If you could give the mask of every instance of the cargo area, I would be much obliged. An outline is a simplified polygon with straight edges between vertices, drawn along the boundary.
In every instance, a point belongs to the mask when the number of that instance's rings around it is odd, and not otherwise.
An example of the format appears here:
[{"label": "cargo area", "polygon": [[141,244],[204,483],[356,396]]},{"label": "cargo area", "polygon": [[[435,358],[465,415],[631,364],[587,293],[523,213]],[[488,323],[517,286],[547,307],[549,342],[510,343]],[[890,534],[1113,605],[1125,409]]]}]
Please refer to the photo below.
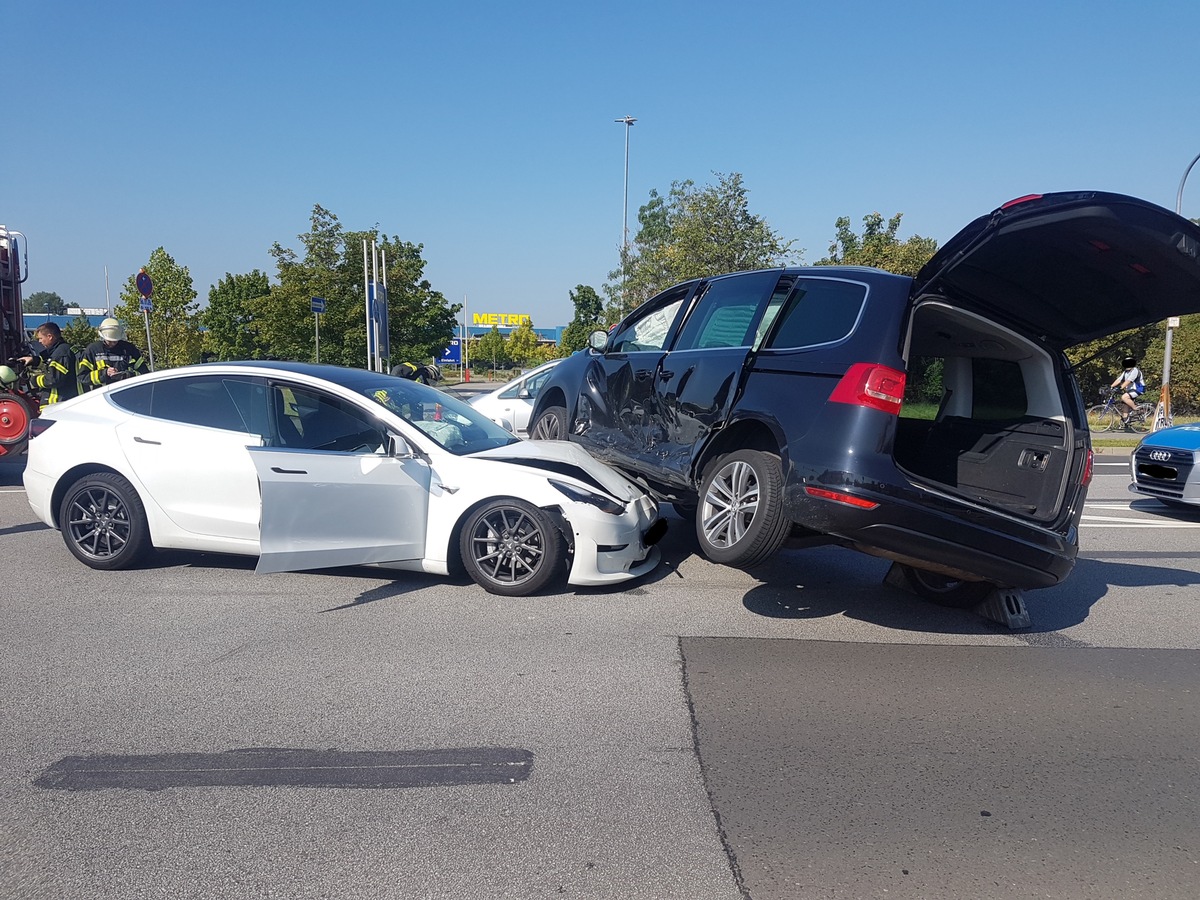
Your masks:
[{"label": "cargo area", "polygon": [[1073,395],[1074,387],[1061,385],[1051,353],[1033,342],[989,320],[938,301],[926,301],[914,310],[907,351],[908,375],[904,408],[898,421],[893,453],[897,465],[914,479],[969,500],[1035,520],[1050,521],[1058,515],[1073,444],[1072,416],[1064,406],[1064,397]]}]

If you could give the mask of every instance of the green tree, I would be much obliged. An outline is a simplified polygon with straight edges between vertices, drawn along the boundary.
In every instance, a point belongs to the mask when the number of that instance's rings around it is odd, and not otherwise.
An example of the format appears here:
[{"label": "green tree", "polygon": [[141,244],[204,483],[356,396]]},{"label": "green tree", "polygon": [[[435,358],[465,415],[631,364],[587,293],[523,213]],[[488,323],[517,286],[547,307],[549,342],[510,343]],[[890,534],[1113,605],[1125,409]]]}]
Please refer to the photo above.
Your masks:
[{"label": "green tree", "polygon": [[62,330],[62,337],[77,354],[83,351],[89,345],[98,339],[98,332],[91,324],[87,316],[80,314],[65,326]]},{"label": "green tree", "polygon": [[851,231],[849,217],[840,217],[835,221],[836,237],[829,247],[829,256],[818,261],[815,265],[849,265],[874,267],[898,274],[915,277],[937,250],[937,240],[915,236],[901,242],[897,236],[903,213],[898,213],[889,219],[885,229],[882,214],[875,212],[863,216],[863,232],[860,236]]},{"label": "green tree", "polygon": [[24,298],[22,305],[24,313],[44,313],[50,315],[66,315],[67,306],[60,295],[54,292],[42,291],[37,291]]},{"label": "green tree", "polygon": [[257,359],[264,355],[258,340],[256,324],[253,319],[252,301],[260,301],[270,295],[270,286],[266,274],[256,269],[246,274],[227,274],[209,292],[208,305],[199,315],[205,330],[203,337],[203,348],[219,360]]},{"label": "green tree", "polygon": [[494,324],[491,329],[474,341],[469,349],[469,358],[474,361],[476,365],[486,366],[490,365],[492,369],[508,367],[511,363],[508,353],[509,348],[506,340]]},{"label": "green tree", "polygon": [[[152,345],[150,349],[157,370],[198,362],[200,357],[202,338],[197,296],[188,268],[179,265],[162,246],[152,252],[144,269],[153,283],[152,308],[148,315]],[[143,314],[140,309],[142,297],[136,286],[136,276],[130,276],[123,287],[114,315],[125,324],[131,336],[140,333],[144,335]],[[140,348],[142,342],[134,341]]]},{"label": "green tree", "polygon": [[762,217],[751,214],[741,174],[715,174],[719,183],[698,189],[692,181],[674,182],[665,199],[652,189],[649,201],[638,212],[640,227],[632,246],[623,255],[622,266],[610,274],[604,290],[610,298],[606,314],[610,324],[664,288],[692,278],[782,265],[800,257],[802,251],[793,249],[794,241],[781,238]]},{"label": "green tree", "polygon": [[320,323],[320,361],[364,368],[367,364],[366,316],[363,276],[363,241],[374,242],[386,260],[391,360],[423,362],[441,354],[453,335],[460,305],[449,305],[423,276],[425,263],[421,257],[422,245],[402,241],[377,231],[345,232],[334,214],[315,204],[311,217],[309,232],[298,236],[304,250],[303,257],[276,242],[270,251],[277,264],[279,284],[272,286],[268,297],[246,301],[254,315],[262,350],[280,359],[313,360],[315,352],[311,297],[324,297],[327,306]]},{"label": "green tree", "polygon": [[561,355],[566,355],[586,347],[588,334],[595,329],[604,327],[604,302],[592,286],[580,284],[568,294],[574,307],[574,314],[572,320],[564,329],[560,341],[559,348]]},{"label": "green tree", "polygon": [[527,320],[511,331],[506,342],[506,348],[509,359],[519,366],[527,366],[539,361],[539,337],[533,329],[532,320]]}]

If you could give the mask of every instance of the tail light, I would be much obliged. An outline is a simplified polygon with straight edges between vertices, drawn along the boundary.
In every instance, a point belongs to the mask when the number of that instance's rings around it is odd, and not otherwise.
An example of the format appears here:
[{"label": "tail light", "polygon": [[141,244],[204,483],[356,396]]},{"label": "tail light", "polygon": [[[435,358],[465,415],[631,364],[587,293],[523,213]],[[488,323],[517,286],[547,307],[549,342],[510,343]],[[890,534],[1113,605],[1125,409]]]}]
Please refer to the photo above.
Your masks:
[{"label": "tail light", "polygon": [[1094,470],[1094,459],[1093,450],[1088,448],[1081,481],[1083,487],[1087,487],[1092,479]]},{"label": "tail light", "polygon": [[869,363],[858,363],[851,366],[831,393],[829,401],[873,408],[895,415],[900,414],[906,378],[905,373],[884,365]]}]

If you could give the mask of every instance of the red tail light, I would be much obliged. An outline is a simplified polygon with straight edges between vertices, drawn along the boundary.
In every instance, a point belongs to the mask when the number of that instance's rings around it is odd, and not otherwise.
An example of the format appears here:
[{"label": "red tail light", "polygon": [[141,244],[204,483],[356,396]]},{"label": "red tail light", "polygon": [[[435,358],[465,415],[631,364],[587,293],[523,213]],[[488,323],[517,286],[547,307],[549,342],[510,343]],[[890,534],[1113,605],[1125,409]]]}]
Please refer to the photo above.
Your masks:
[{"label": "red tail light", "polygon": [[1000,208],[1005,210],[1017,205],[1034,200],[1040,199],[1043,195],[1039,194],[1028,194],[1009,201],[1003,204]]},{"label": "red tail light", "polygon": [[865,509],[874,509],[878,507],[879,503],[850,495],[830,490],[807,486],[804,491],[811,496]]},{"label": "red tail light", "polygon": [[1088,449],[1083,473],[1081,482],[1084,487],[1088,486],[1093,477],[1094,467],[1094,458],[1092,449]]},{"label": "red tail light", "polygon": [[884,365],[868,363],[857,363],[850,367],[830,395],[829,401],[869,407],[898,415],[901,409],[906,377],[905,373]]}]

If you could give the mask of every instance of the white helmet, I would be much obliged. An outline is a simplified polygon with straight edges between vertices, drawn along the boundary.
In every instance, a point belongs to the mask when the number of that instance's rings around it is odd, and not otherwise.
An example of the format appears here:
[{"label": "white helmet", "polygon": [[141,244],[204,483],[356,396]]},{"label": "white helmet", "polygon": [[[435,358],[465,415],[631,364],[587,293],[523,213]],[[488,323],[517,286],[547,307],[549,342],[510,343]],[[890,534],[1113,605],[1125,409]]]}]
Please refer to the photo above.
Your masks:
[{"label": "white helmet", "polygon": [[126,331],[123,325],[116,319],[111,317],[103,319],[98,328],[98,333],[101,339],[107,341],[120,341],[126,339]]},{"label": "white helmet", "polygon": [[19,377],[15,371],[10,367],[6,365],[0,365],[0,386],[6,386],[15,383]]}]

